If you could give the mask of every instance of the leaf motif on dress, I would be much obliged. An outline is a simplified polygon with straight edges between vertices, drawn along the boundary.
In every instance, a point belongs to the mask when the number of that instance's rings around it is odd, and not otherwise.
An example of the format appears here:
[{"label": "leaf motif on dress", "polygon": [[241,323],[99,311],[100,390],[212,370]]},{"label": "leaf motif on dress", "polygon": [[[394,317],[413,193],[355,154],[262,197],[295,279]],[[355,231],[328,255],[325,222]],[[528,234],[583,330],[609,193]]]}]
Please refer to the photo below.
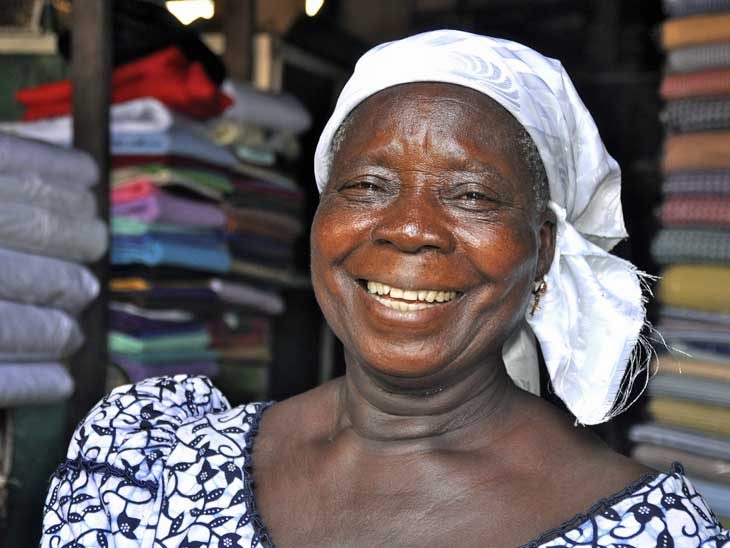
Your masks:
[{"label": "leaf motif on dress", "polygon": [[97,531],[96,536],[96,540],[98,545],[102,548],[108,548],[108,544],[107,537],[106,533],[101,531]]},{"label": "leaf motif on dress", "polygon": [[600,514],[603,518],[614,521],[620,521],[620,517],[616,511],[612,508],[611,507],[607,507],[602,510]]},{"label": "leaf motif on dress", "polygon": [[184,513],[185,512],[181,513],[173,519],[170,528],[170,534],[171,536],[176,534],[179,530],[182,524],[184,517]]},{"label": "leaf motif on dress", "polygon": [[110,436],[113,432],[114,431],[110,428],[101,426],[96,424],[92,424],[91,426],[94,431],[100,436]]},{"label": "leaf motif on dress", "polygon": [[656,548],[674,548],[674,542],[669,534],[665,528],[658,536],[657,539]]},{"label": "leaf motif on dress", "polygon": [[206,503],[214,501],[220,498],[223,494],[225,490],[225,488],[218,488],[205,494],[205,501]]},{"label": "leaf motif on dress", "polygon": [[233,519],[229,516],[222,516],[217,518],[216,518],[210,522],[209,526],[212,528],[220,527],[222,525],[226,523],[231,519]]}]

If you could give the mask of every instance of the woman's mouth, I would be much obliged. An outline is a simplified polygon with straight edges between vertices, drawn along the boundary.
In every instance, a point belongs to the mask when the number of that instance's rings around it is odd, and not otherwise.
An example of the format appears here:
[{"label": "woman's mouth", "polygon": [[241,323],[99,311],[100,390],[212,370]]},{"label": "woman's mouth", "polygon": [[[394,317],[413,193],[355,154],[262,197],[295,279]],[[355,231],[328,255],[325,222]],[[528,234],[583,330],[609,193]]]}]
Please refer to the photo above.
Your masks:
[{"label": "woman's mouth", "polygon": [[384,283],[368,280],[362,280],[362,285],[372,297],[385,306],[392,309],[405,312],[409,311],[422,310],[442,305],[456,298],[459,293],[455,291],[447,291],[431,289],[407,289],[394,287]]}]

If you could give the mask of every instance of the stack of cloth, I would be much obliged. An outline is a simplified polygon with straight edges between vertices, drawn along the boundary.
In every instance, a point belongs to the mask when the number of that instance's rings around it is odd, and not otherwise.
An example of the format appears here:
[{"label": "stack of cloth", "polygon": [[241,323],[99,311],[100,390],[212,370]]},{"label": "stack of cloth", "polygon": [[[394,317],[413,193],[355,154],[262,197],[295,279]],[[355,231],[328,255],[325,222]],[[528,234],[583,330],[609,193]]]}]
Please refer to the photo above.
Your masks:
[{"label": "stack of cloth", "polygon": [[[189,51],[173,43],[134,59],[129,56],[114,69],[110,123],[111,165],[110,183],[111,220],[111,330],[109,334],[112,385],[164,374],[186,373],[225,377],[222,384],[233,401],[266,397],[266,366],[271,362],[271,318],[285,310],[276,288],[296,277],[292,269],[293,245],[302,232],[303,191],[280,167],[297,156],[296,135],[309,126],[309,115],[294,98],[259,92],[225,80],[218,64],[199,62],[201,43],[192,57]],[[18,92],[17,99],[26,107],[23,121],[0,125],[6,131],[67,146],[71,143],[73,122],[69,114],[70,92],[69,82],[56,82]]]},{"label": "stack of cloth", "polygon": [[651,423],[635,426],[630,435],[637,444],[633,456],[649,465],[664,468],[673,460],[682,461],[687,472],[726,526],[730,524],[730,0],[664,0],[670,18],[663,26],[663,43],[667,53],[667,67],[661,91],[666,103],[662,118],[667,133],[663,163],[663,202],[660,212],[662,227],[652,246],[653,255],[663,270],[658,292],[661,308],[658,328],[670,349],[657,357],[654,366],[656,375],[649,384]]},{"label": "stack of cloth", "polygon": [[93,274],[79,263],[93,262],[103,256],[107,248],[107,227],[97,216],[95,197],[90,190],[98,181],[98,169],[92,158],[83,152],[0,133],[0,408],[63,402],[71,395],[75,383],[62,363],[82,345],[83,337],[77,318],[82,309],[98,295],[99,285]]}]

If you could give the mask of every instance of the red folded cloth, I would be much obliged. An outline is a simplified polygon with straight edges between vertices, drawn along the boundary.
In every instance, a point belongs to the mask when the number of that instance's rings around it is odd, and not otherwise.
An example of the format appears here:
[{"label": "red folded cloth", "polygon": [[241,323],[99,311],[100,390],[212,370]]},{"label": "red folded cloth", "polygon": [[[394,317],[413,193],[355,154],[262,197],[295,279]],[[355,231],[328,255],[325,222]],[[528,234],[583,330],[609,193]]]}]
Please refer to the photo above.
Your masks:
[{"label": "red folded cloth", "polygon": [[[209,78],[202,64],[198,62],[190,62],[177,47],[171,47],[156,52],[148,56],[121,66],[114,70],[112,78],[112,103],[118,103],[142,97],[151,97],[156,98],[174,110],[194,118],[203,119],[216,116],[232,104],[232,100],[219,89]],[[72,87],[70,80],[63,80],[31,88],[23,89],[16,93],[16,99],[23,104],[26,109],[22,119],[26,121],[65,115],[71,112]]]},{"label": "red folded cloth", "polygon": [[712,96],[730,94],[730,69],[710,69],[690,73],[668,74],[664,76],[661,86],[660,94],[664,99],[669,100],[703,96]]},{"label": "red folded cloth", "polygon": [[668,226],[677,225],[688,225],[722,227],[730,227],[730,198],[714,195],[707,195],[691,196],[679,195],[667,199],[662,206],[661,215],[662,223]]}]

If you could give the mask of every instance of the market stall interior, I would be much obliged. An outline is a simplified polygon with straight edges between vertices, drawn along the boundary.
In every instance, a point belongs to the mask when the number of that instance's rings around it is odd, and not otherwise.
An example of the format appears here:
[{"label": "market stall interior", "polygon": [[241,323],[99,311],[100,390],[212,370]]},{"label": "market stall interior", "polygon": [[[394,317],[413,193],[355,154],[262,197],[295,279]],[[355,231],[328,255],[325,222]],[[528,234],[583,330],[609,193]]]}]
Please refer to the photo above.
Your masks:
[{"label": "market stall interior", "polygon": [[[613,448],[660,469],[679,459],[723,520],[730,516],[730,252],[730,0],[405,0],[259,0],[13,0],[0,6],[0,294],[0,546],[19,547],[37,544],[47,480],[61,459],[74,424],[111,388],[153,376],[186,373],[208,375],[233,403],[284,399],[344,373],[341,347],[322,319],[309,282],[309,227],[318,199],[311,163],[317,139],[357,58],[371,45],[426,30],[447,27],[516,40],[564,63],[595,120],[607,147],[622,167],[624,216],[630,237],[614,250],[647,273],[664,276],[647,308],[661,335],[648,333],[659,353],[647,395],[640,395],[644,382],[636,382],[634,407],[596,430]],[[542,394],[559,406],[543,373]]]}]

